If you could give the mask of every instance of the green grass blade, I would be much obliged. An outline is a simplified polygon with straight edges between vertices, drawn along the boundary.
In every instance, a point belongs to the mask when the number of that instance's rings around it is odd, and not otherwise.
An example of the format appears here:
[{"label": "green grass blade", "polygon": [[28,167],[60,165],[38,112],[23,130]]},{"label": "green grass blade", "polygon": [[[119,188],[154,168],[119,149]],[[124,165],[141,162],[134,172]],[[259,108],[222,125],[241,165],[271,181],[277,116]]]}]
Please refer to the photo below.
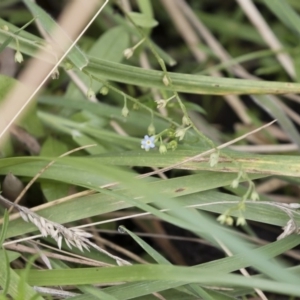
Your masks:
[{"label": "green grass blade", "polygon": [[298,33],[298,36],[300,33],[300,18],[298,14],[289,3],[285,0],[276,0],[272,1],[268,0],[264,0],[264,2],[271,11],[287,26],[293,31]]},{"label": "green grass blade", "polygon": [[6,209],[4,213],[3,221],[0,234],[0,248],[2,248],[2,245],[6,237],[8,227],[9,219],[9,215]]},{"label": "green grass blade", "polygon": [[256,287],[268,291],[291,294],[296,296],[300,296],[300,287],[296,284],[279,282],[263,279],[246,278],[242,276],[228,274],[224,276],[211,271],[206,271],[193,268],[172,266],[152,265],[139,265],[135,266],[114,268],[96,268],[65,270],[56,270],[40,271],[34,270],[30,271],[29,279],[29,283],[40,285],[78,284],[78,273],[84,274],[84,279],[81,278],[81,283],[91,283],[96,284],[114,281],[125,281],[129,282],[155,280],[159,279],[163,281],[175,281],[179,280],[186,283],[195,282],[212,285],[216,284],[224,286],[232,285],[233,281],[235,286]]},{"label": "green grass blade", "polygon": [[[18,299],[19,295],[19,290],[20,278],[15,271],[10,268],[9,267],[9,266],[6,261],[4,252],[0,249],[0,284],[2,287],[6,286],[7,281],[9,278],[8,294],[12,296],[14,300],[15,299]],[[37,295],[35,291],[26,283],[24,283],[24,289],[25,293],[23,299],[24,300],[30,300],[33,296],[37,297],[35,299],[39,300],[43,300],[44,298],[40,296],[36,296]],[[9,276],[8,278],[7,269],[7,265],[8,265],[9,271]]]},{"label": "green grass blade", "polygon": [[13,35],[7,38],[6,41],[3,42],[0,47],[0,53],[5,49],[14,38],[13,36],[16,36],[17,37],[19,33],[32,23],[35,19],[32,19],[19,29],[13,33]]},{"label": "green grass blade", "polygon": [[290,136],[291,140],[295,143],[300,147],[300,137],[298,131],[295,126],[283,110],[279,103],[277,99],[274,99],[270,96],[263,96],[256,95],[258,96],[252,96],[257,105],[261,107],[269,114],[273,117],[278,120],[278,122],[287,135]]},{"label": "green grass blade", "polygon": [[[56,59],[52,52],[44,46],[44,40],[32,34],[31,34],[24,30],[22,30],[18,27],[0,18],[0,39],[0,43],[5,43],[10,38],[10,42],[8,46],[16,50],[18,49],[16,42],[15,36],[14,32],[18,32],[17,36],[19,44],[19,50],[24,53],[28,55],[33,56],[37,55],[39,50],[44,50],[47,55],[45,55],[42,57],[51,63],[55,63]],[[6,26],[10,29],[7,31],[2,29],[1,27]]]},{"label": "green grass blade", "polygon": [[222,78],[216,77],[175,73],[169,73],[173,86],[165,86],[162,80],[164,75],[162,71],[148,70],[140,68],[117,63],[110,62],[98,59],[90,59],[90,63],[85,69],[85,71],[95,76],[95,78],[99,77],[108,80],[135,85],[145,87],[158,88],[164,90],[174,90],[181,92],[196,94],[221,95],[236,94],[274,94],[295,93],[299,93],[300,89],[300,84],[296,83],[272,82],[241,79]]},{"label": "green grass blade", "polygon": [[[5,284],[2,286],[3,290],[3,295],[6,296],[8,294],[11,277],[10,279],[10,269],[9,262],[6,250],[4,248],[2,251],[4,259],[5,268],[5,272],[4,270],[6,276],[5,277]],[[2,244],[1,245],[2,247]]]},{"label": "green grass blade", "polygon": [[[36,19],[37,18],[41,23],[41,24],[46,32],[51,36],[52,32],[55,28],[60,29],[60,33],[67,41],[68,39],[71,45],[72,43],[71,39],[68,36],[50,16],[34,2],[30,0],[23,0],[24,4],[26,5]],[[79,47],[75,45],[71,50],[67,56],[74,65],[75,66],[80,70],[84,68],[88,63],[88,59],[85,54],[81,51]],[[55,42],[59,43],[59,41]]]},{"label": "green grass blade", "polygon": [[[125,233],[129,234],[145,251],[146,252],[158,263],[161,264],[171,265],[171,263],[166,259],[157,251],[132,232],[123,226],[120,226],[118,230]],[[195,284],[191,284],[184,289],[184,290],[188,289],[195,293],[199,297],[201,297],[206,300],[213,300],[209,294],[203,289],[199,287]]]},{"label": "green grass blade", "polygon": [[98,288],[91,286],[83,286],[79,288],[86,293],[92,295],[94,299],[107,300],[118,300],[117,298],[103,291],[99,288]]},{"label": "green grass blade", "polygon": [[171,263],[166,259],[157,251],[146,243],[140,238],[135,234],[123,226],[120,226],[118,230],[121,232],[129,234],[145,251],[146,252],[158,263],[160,264],[164,264],[171,265]]}]

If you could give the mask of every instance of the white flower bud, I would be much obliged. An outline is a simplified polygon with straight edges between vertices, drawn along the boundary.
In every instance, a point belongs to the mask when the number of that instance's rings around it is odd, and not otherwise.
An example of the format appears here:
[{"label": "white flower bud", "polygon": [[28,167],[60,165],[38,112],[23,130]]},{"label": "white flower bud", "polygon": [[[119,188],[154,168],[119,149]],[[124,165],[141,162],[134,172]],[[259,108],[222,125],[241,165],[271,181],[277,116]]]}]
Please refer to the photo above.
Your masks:
[{"label": "white flower bud", "polygon": [[236,178],[231,182],[231,187],[233,188],[237,188],[239,184],[239,180],[240,179]]},{"label": "white flower bud", "polygon": [[163,77],[163,81],[162,79],[164,85],[167,86],[169,86],[170,83],[168,78],[165,74]]},{"label": "white flower bud", "polygon": [[122,113],[122,116],[126,118],[128,116],[129,112],[129,111],[126,105],[124,105],[124,106],[121,113]]},{"label": "white flower bud", "polygon": [[109,90],[106,86],[102,86],[102,87],[99,92],[99,93],[103,95],[107,95],[109,91]]},{"label": "white flower bud", "polygon": [[95,97],[95,93],[94,92],[90,87],[87,92],[87,97],[90,99]]},{"label": "white flower bud", "polygon": [[57,68],[52,72],[51,76],[53,80],[56,79],[60,78],[59,77],[59,70]]},{"label": "white flower bud", "polygon": [[252,192],[250,196],[251,200],[254,201],[259,200],[259,195],[256,191],[252,191]]},{"label": "white flower bud", "polygon": [[23,55],[22,54],[18,49],[15,54],[15,62],[22,63],[23,61]]},{"label": "white flower bud", "polygon": [[155,135],[155,128],[152,122],[148,127],[148,133],[150,136]]},{"label": "white flower bud", "polygon": [[128,48],[123,51],[123,55],[124,55],[126,59],[128,59],[132,56],[134,52],[133,48]]},{"label": "white flower bud", "polygon": [[244,226],[246,223],[246,221],[244,217],[242,216],[241,216],[237,218],[236,223],[237,226]]},{"label": "white flower bud", "polygon": [[234,221],[232,217],[228,216],[226,218],[225,224],[226,222],[226,225],[231,226],[233,225]]},{"label": "white flower bud", "polygon": [[184,115],[182,118],[182,125],[185,126],[189,126],[191,123],[190,119],[186,116]]},{"label": "white flower bud", "polygon": [[221,214],[217,219],[217,221],[221,223],[222,224],[224,224],[226,222],[227,216],[223,214]]},{"label": "white flower bud", "polygon": [[167,102],[167,101],[163,99],[158,99],[160,100],[156,100],[154,101],[158,104],[157,105],[158,110],[160,108],[164,108],[166,106]]},{"label": "white flower bud", "polygon": [[178,128],[175,132],[175,137],[177,137],[180,139],[178,140],[183,140],[184,137],[186,132],[186,129],[180,128]]},{"label": "white flower bud", "polygon": [[159,151],[161,154],[165,154],[167,151],[167,146],[166,148],[165,144],[161,143],[163,144],[160,144]]}]

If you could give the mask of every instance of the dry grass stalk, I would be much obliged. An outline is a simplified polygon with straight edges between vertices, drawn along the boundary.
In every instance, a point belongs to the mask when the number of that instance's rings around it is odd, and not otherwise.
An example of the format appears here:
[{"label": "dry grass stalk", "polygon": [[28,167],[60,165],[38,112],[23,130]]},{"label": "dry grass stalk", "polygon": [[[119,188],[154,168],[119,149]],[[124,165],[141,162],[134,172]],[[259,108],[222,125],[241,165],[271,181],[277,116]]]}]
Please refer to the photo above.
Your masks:
[{"label": "dry grass stalk", "polygon": [[53,222],[44,218],[33,212],[29,209],[25,207],[19,205],[12,202],[0,195],[0,200],[5,203],[15,208],[19,211],[20,215],[25,222],[30,222],[38,228],[41,233],[43,237],[51,236],[57,243],[59,249],[61,249],[63,239],[71,250],[72,246],[78,248],[82,253],[85,249],[89,251],[89,247],[92,247],[97,250],[107,255],[115,260],[118,265],[131,265],[128,261],[116,256],[101,248],[89,240],[92,236],[91,234],[82,230],[78,228],[68,228],[58,223]]}]

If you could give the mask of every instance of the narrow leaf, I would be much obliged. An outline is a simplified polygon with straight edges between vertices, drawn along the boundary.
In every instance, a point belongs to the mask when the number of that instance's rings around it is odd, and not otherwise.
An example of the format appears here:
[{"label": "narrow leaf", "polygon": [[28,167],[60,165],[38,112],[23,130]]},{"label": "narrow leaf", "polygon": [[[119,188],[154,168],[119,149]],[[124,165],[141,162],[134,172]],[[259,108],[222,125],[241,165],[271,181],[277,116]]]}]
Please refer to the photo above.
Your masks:
[{"label": "narrow leaf", "polygon": [[[46,32],[51,36],[53,29],[60,30],[61,37],[62,35],[67,41],[68,39],[71,46],[72,42],[72,41],[68,36],[50,16],[49,14],[48,14],[34,2],[30,0],[22,0],[31,12],[41,23],[41,24]],[[68,57],[71,61],[78,69],[82,70],[88,63],[88,59],[85,54],[81,51],[79,47],[75,45],[71,50],[68,55]],[[59,45],[59,41],[55,41],[58,43]]]}]

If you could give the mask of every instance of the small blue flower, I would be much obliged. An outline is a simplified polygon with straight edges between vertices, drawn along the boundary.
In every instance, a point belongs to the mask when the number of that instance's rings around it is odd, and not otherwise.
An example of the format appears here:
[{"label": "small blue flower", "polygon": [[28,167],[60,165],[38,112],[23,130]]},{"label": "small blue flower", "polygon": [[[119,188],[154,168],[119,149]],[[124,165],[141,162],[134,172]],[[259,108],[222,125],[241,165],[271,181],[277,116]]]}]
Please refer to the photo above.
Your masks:
[{"label": "small blue flower", "polygon": [[147,150],[145,151],[149,151],[151,149],[149,148],[154,148],[155,146],[155,136],[148,137],[150,136],[146,135],[145,135],[143,140],[141,142],[141,148]]}]

